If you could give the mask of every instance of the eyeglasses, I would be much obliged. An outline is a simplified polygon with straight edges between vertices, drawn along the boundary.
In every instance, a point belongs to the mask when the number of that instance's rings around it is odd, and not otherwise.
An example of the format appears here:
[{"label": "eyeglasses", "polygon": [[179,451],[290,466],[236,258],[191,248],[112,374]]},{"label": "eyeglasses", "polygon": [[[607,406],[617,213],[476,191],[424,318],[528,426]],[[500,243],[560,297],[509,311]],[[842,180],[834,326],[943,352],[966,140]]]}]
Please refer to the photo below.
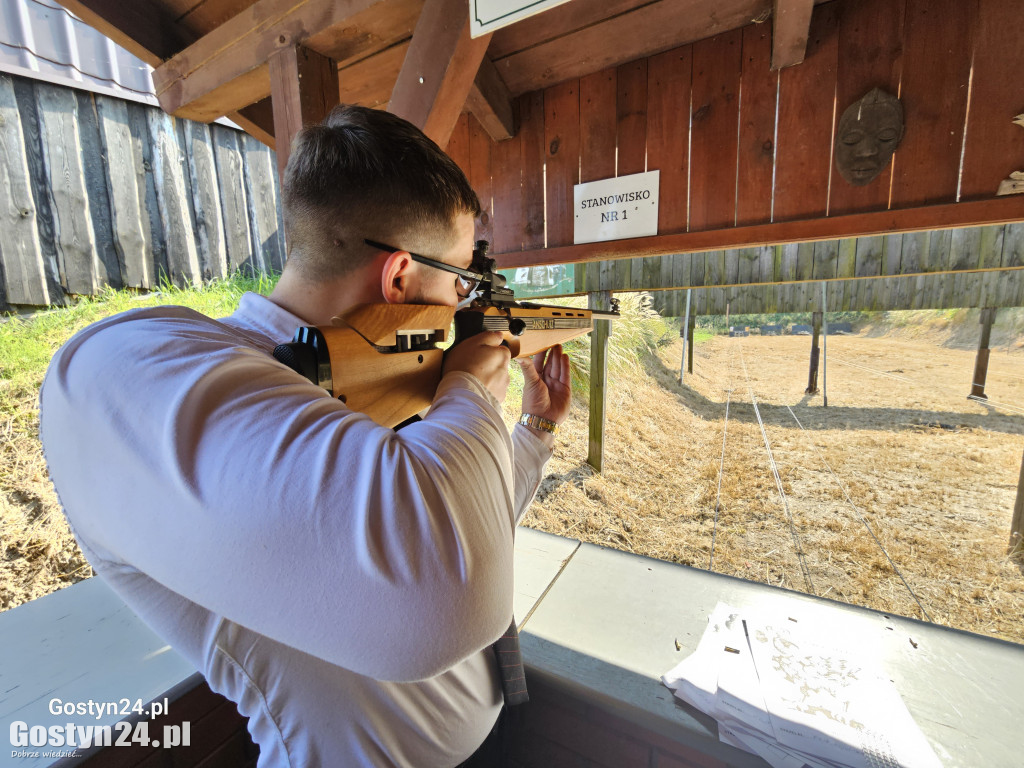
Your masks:
[{"label": "eyeglasses", "polygon": [[[480,273],[458,267],[444,262],[406,251],[414,261],[444,271],[457,275],[456,284],[465,292],[461,294],[464,299],[475,289],[484,276]],[[374,248],[392,253],[405,250],[368,239],[364,239],[364,243]]]}]

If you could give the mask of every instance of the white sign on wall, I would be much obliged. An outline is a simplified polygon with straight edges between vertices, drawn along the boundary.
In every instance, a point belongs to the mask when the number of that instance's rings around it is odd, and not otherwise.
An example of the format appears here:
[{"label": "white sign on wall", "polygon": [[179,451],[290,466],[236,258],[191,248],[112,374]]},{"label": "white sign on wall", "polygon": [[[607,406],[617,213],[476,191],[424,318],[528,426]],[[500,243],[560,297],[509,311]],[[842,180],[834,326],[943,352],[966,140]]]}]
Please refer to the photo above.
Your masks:
[{"label": "white sign on wall", "polygon": [[657,235],[660,171],[653,171],[574,185],[574,243],[585,243]]},{"label": "white sign on wall", "polygon": [[564,3],[569,0],[469,0],[469,8],[471,27],[471,37],[475,38]]}]

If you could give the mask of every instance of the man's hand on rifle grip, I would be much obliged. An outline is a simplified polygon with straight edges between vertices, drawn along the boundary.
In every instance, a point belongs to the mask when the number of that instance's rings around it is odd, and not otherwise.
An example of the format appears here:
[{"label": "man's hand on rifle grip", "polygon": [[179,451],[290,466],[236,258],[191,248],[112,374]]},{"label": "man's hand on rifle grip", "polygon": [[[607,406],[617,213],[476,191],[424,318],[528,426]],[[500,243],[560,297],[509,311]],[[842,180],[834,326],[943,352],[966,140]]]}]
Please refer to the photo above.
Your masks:
[{"label": "man's hand on rifle grip", "polygon": [[502,336],[500,332],[493,331],[480,333],[463,340],[448,349],[445,354],[442,375],[452,371],[463,371],[476,377],[495,397],[500,402],[504,402],[509,382],[508,362],[511,358],[511,353],[507,346],[502,346]]}]

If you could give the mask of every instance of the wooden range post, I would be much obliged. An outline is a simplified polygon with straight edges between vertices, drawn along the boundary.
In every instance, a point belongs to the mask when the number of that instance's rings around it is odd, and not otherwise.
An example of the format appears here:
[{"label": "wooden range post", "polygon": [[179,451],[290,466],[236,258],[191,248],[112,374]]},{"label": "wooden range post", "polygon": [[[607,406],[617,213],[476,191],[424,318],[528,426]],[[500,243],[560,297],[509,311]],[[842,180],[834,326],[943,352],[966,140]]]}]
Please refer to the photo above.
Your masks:
[{"label": "wooden range post", "polygon": [[1022,457],[1022,462],[1016,498],[1011,525],[1011,530],[1008,548],[1008,554],[1022,551],[1024,547],[1024,457]]},{"label": "wooden range post", "polygon": [[981,310],[980,322],[982,329],[976,360],[971,390],[969,398],[987,399],[984,389],[987,376],[987,369],[990,353],[989,349],[991,328],[994,321],[996,312],[996,308],[985,308]]},{"label": "wooden range post", "polygon": [[283,179],[292,141],[302,127],[321,122],[335,105],[340,103],[338,68],[335,61],[302,46],[289,46],[275,53],[268,61],[272,93],[272,103],[279,175]]},{"label": "wooden range post", "polygon": [[[682,384],[684,379],[684,372],[686,361],[687,347],[688,343],[692,343],[692,339],[689,338],[688,331],[690,314],[692,289],[687,289],[686,296],[686,303],[683,323],[680,329],[680,335],[683,340],[683,357],[680,364],[680,370],[679,383]],[[692,365],[689,370],[692,374]]]},{"label": "wooden range post", "polygon": [[695,314],[691,314],[689,318],[687,333],[688,340],[687,361],[687,372],[691,374],[693,373],[693,352],[694,340],[695,320],[696,322]]},{"label": "wooden range post", "polygon": [[818,389],[817,380],[820,356],[819,339],[821,328],[823,312],[813,312],[813,331],[812,346],[810,360],[808,384],[804,394],[818,394]]},{"label": "wooden range post", "polygon": [[[605,410],[607,382],[607,353],[611,327],[611,320],[595,320],[591,338],[589,431],[588,464],[598,472],[602,471],[604,446]],[[611,307],[611,291],[599,291],[588,294],[588,305],[590,309],[607,310]]]}]

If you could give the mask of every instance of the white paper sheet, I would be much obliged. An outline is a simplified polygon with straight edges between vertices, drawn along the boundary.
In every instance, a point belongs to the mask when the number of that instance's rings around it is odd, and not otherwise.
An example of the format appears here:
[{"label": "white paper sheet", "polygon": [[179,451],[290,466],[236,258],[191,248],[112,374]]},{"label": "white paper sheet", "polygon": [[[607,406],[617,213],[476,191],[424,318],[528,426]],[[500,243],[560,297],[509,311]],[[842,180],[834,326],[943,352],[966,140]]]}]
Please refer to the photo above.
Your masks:
[{"label": "white paper sheet", "polygon": [[771,616],[718,604],[709,618],[709,625],[696,650],[661,679],[680,698],[718,720],[720,740],[757,755],[776,768],[941,768],[941,763],[913,719],[896,690],[869,654],[861,656],[856,649],[876,647],[876,637],[858,637],[845,629],[841,633],[809,617]]},{"label": "white paper sheet", "polygon": [[718,650],[722,645],[722,636],[728,623],[738,622],[738,612],[727,604],[719,603],[709,617],[707,629],[701,638],[695,651],[662,677],[662,682],[683,701],[708,714],[712,714],[718,682],[718,670],[716,660]]},{"label": "white paper sheet", "polygon": [[[780,743],[855,768],[940,768],[941,764],[909,713],[894,686],[878,670],[861,659],[849,648],[837,650],[836,644],[824,639],[820,628],[803,626],[809,620],[767,619],[755,616],[747,620],[748,637],[761,687],[776,736]],[[849,646],[854,639],[847,636],[842,640]]]}]

